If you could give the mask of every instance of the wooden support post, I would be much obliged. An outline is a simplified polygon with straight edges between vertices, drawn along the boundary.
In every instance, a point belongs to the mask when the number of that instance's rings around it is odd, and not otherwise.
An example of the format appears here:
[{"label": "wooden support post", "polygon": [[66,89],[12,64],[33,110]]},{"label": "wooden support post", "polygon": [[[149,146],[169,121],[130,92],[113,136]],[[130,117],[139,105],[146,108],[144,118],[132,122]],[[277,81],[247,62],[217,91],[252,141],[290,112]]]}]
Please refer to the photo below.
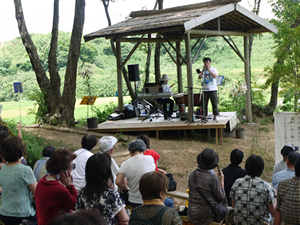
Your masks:
[{"label": "wooden support post", "polygon": [[245,80],[247,87],[246,95],[245,96],[246,114],[246,122],[249,123],[253,123],[252,113],[251,100],[251,92],[250,73],[250,64],[249,45],[249,36],[244,36],[244,56],[245,62],[244,66],[245,70]]},{"label": "wooden support post", "polygon": [[123,111],[124,107],[123,100],[123,95],[122,78],[122,68],[121,51],[121,47],[120,42],[116,42],[116,47],[117,69],[117,74],[118,92],[118,107],[120,111]]},{"label": "wooden support post", "polygon": [[188,109],[188,122],[192,122],[194,120],[193,117],[194,100],[193,99],[193,83],[192,68],[191,55],[190,36],[190,31],[189,31],[185,34],[185,38],[186,56],[187,73],[188,87],[188,104],[189,102]]},{"label": "wooden support post", "polygon": [[216,145],[218,145],[218,140],[219,136],[218,133],[218,129],[217,127],[215,133],[216,131],[215,139],[216,137]]},{"label": "wooden support post", "polygon": [[180,43],[182,42],[176,42],[176,46],[177,52],[176,56],[177,58],[177,73],[178,89],[178,93],[183,93],[183,88],[182,75],[181,56],[180,58],[181,52]]}]

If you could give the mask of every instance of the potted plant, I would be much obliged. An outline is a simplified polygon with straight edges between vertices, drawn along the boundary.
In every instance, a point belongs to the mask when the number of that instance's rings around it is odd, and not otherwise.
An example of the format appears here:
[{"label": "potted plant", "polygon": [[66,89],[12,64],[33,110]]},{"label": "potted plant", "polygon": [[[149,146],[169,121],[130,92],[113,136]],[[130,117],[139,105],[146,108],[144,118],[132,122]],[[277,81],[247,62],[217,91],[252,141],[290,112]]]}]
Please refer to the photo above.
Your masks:
[{"label": "potted plant", "polygon": [[245,136],[245,128],[242,128],[241,125],[241,120],[243,119],[242,106],[242,101],[244,100],[244,96],[247,90],[247,86],[245,82],[243,82],[240,80],[239,79],[233,87],[232,86],[231,92],[230,92],[236,107],[237,119],[238,120],[236,129],[235,130],[236,134],[236,138],[243,139]]},{"label": "potted plant", "polygon": [[[97,97],[98,96],[92,96],[91,91],[91,89],[90,80],[93,74],[92,65],[88,63],[84,63],[84,61],[80,67],[79,66],[78,72],[78,76],[79,76],[84,79],[84,84],[86,85],[88,92],[88,96],[84,96],[80,104],[86,104],[87,106],[87,127],[90,128],[97,128],[98,126],[98,118],[93,116],[93,105]],[[93,117],[89,118],[89,105],[91,106],[92,116]]]}]

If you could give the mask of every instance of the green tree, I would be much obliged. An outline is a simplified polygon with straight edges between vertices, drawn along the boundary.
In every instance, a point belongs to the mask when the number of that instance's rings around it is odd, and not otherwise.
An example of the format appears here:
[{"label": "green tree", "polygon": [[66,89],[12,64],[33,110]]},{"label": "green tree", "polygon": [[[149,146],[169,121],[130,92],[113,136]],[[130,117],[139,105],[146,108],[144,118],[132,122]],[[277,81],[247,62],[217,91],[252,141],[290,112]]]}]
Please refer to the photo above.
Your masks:
[{"label": "green tree", "polygon": [[52,33],[48,58],[48,63],[50,79],[48,77],[44,66],[30,35],[29,35],[24,18],[21,0],[14,0],[15,10],[19,31],[23,44],[25,47],[37,79],[38,84],[44,96],[45,103],[47,106],[47,112],[44,116],[44,122],[52,124],[63,124],[69,126],[74,126],[75,121],[74,116],[75,100],[77,71],[77,67],[80,51],[83,26],[84,22],[85,0],[75,0],[75,13],[72,33],[66,69],[65,79],[63,93],[60,92],[61,82],[60,76],[58,70],[57,58],[58,40],[59,7],[59,0],[54,0],[54,9]]},{"label": "green tree", "polygon": [[[298,101],[300,97],[299,93],[300,89],[300,76],[299,72],[300,66],[300,38],[300,27],[295,25],[300,15],[300,5],[294,1],[290,0],[271,0],[272,9],[277,19],[272,21],[278,28],[278,33],[273,35],[276,44],[275,57],[277,58],[277,62],[271,68],[267,68],[267,70],[271,76],[267,81],[267,83],[275,83],[278,87],[279,80],[282,88],[282,92],[288,93],[293,96],[293,110],[296,111],[298,110]],[[272,92],[273,90],[273,84],[272,86]]]}]

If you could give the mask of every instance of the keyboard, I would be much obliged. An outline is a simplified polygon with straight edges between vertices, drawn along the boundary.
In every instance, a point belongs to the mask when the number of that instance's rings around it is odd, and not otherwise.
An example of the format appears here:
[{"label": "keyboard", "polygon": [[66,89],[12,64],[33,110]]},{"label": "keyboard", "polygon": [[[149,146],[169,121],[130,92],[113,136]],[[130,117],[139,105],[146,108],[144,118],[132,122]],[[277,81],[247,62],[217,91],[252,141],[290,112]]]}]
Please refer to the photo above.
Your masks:
[{"label": "keyboard", "polygon": [[138,98],[141,99],[149,99],[153,100],[151,99],[162,98],[171,97],[172,95],[172,93],[154,93],[148,94],[144,93],[140,93],[139,95],[138,93]]}]

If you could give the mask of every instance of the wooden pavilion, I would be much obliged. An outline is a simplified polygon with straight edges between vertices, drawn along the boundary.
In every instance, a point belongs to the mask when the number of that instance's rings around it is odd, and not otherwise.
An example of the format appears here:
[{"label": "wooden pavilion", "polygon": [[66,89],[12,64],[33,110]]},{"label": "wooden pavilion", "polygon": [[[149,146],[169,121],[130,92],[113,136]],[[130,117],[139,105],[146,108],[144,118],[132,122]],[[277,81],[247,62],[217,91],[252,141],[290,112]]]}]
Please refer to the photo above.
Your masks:
[{"label": "wooden pavilion", "polygon": [[[201,49],[203,43],[206,38],[211,37],[222,36],[229,45],[236,53],[244,63],[245,79],[247,86],[250,86],[249,44],[249,36],[253,34],[267,32],[273,32],[277,33],[277,28],[272,24],[239,5],[240,0],[214,0],[212,1],[160,10],[145,10],[132,12],[129,19],[111,26],[89,34],[84,36],[85,41],[103,37],[107,39],[112,39],[116,42],[117,58],[118,101],[119,109],[123,109],[123,104],[122,69],[126,64],[141,42],[156,42],[162,43],[172,59],[177,66],[178,92],[183,92],[182,73],[182,68],[183,62],[187,66],[188,98],[188,122],[193,121],[193,106],[194,108],[193,92],[192,65]],[[121,42],[135,42],[136,44],[125,60],[121,60]],[[246,94],[246,123],[252,123],[251,96],[250,89]],[[231,36],[244,36],[244,56],[231,38]],[[176,57],[173,57],[166,47],[164,43],[168,43],[176,53]],[[181,52],[180,43],[185,40],[185,58]],[[192,47],[190,39],[197,39],[196,44]],[[192,56],[191,51],[198,47],[196,55]],[[161,38],[156,38],[156,34],[161,34]]]}]

